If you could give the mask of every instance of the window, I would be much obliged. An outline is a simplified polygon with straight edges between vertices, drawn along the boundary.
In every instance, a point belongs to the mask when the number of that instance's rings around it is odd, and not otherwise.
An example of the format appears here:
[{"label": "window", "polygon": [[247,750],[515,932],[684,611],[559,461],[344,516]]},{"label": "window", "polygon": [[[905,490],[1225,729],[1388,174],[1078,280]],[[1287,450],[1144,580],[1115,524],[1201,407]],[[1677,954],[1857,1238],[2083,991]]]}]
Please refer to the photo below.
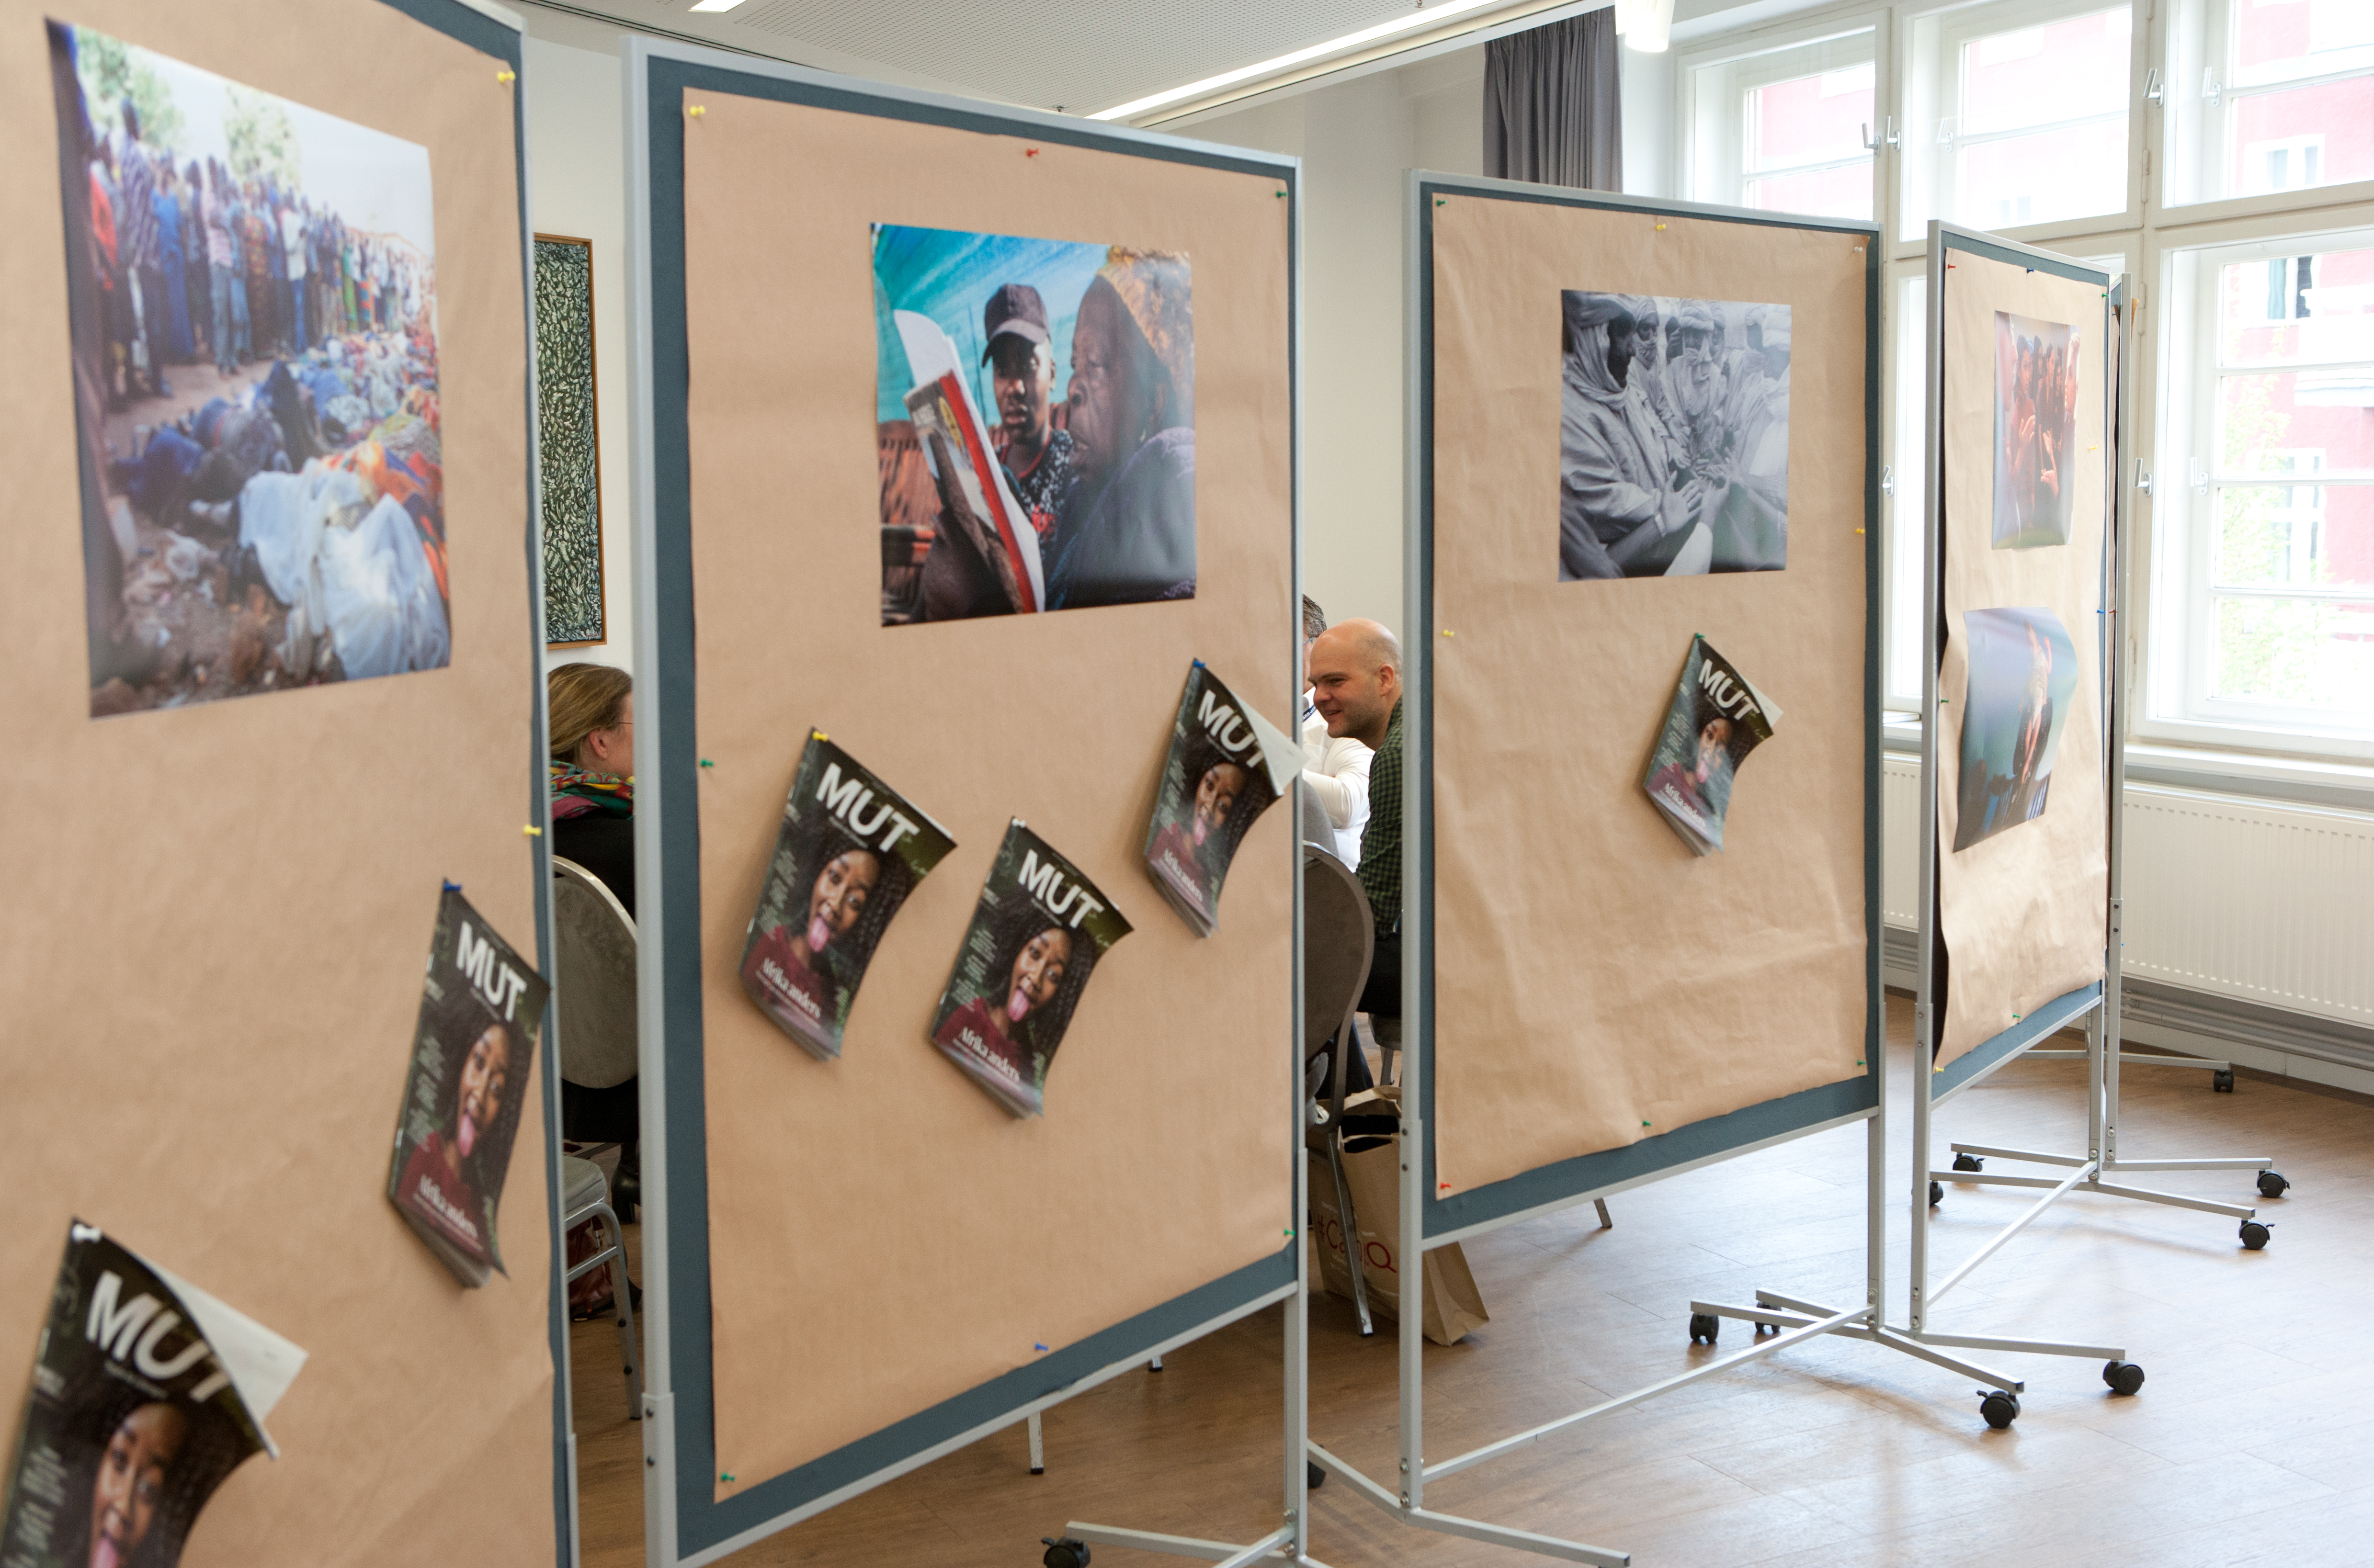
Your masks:
[{"label": "window", "polygon": [[2188,0],[2174,13],[2169,65],[2162,92],[2169,121],[2168,202],[2176,204],[2308,189],[2374,178],[2374,4],[2367,0]]},{"label": "window", "polygon": [[2271,244],[2178,255],[2171,278],[2179,366],[2171,376],[2162,466],[2178,484],[2160,486],[2159,511],[2168,533],[2160,566],[2168,612],[2159,615],[2154,717],[2171,720],[2361,736],[2374,731],[2374,252],[2362,235],[2304,253],[2266,255]]},{"label": "window", "polygon": [[1921,237],[1932,216],[1985,229],[2012,229],[2127,211],[2132,16],[2128,6],[2084,7],[2030,4],[1988,6],[1921,18],[1910,28],[1899,234],[1908,239]]},{"label": "window", "polygon": [[1820,216],[1868,219],[1874,213],[1873,152],[1865,144],[1877,122],[1874,33],[1866,31],[1689,67],[1689,189],[1692,199]]}]

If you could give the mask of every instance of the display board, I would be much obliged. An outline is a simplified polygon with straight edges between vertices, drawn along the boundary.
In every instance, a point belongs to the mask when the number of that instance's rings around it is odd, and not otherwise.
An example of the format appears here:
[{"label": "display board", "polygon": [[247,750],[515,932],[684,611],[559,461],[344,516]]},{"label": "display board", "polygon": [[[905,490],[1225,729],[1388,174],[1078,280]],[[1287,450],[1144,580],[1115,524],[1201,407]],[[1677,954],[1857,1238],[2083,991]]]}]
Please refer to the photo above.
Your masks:
[{"label": "display board", "polygon": [[[1199,657],[1281,728],[1296,698],[1294,161],[916,94],[708,52],[638,41],[629,53],[638,324],[639,845],[641,871],[646,1173],[652,1561],[705,1561],[1000,1425],[1110,1369],[1295,1291],[1294,848],[1290,811],[1259,817],[1238,848],[1214,936],[1200,941],[1165,905],[1145,868],[1146,834],[1182,682]],[[746,994],[740,968],[795,767],[813,730],[826,735],[956,840],[880,933],[832,1057],[804,1049]],[[940,593],[937,531],[962,532],[933,482],[970,408],[993,420],[991,350],[1017,333],[1048,348],[1086,495],[1121,496],[1143,464],[1192,462],[1192,544],[1135,572],[1085,560],[1083,515],[1066,509],[991,591],[1056,607],[1014,614]],[[1098,959],[1044,1076],[1042,1115],[1012,1115],[933,1046],[942,996],[1013,818],[1071,862],[1131,930]],[[1122,464],[1099,439],[1100,289],[1162,367],[1168,424]],[[998,474],[958,460],[975,511],[1035,509],[1035,486]]]},{"label": "display board", "polygon": [[[1411,854],[1404,929],[1416,942],[1407,1006],[1424,1017],[1425,1235],[1442,1237],[1872,1110],[1878,1032],[1876,358],[1879,262],[1870,226],[1424,175],[1413,175],[1416,390],[1411,635]],[[1700,635],[1779,715],[1771,735],[1737,764],[1717,852],[1698,857],[1661,815],[1647,786],[1685,664]],[[1655,513],[1687,466],[1698,509],[1651,556],[1616,561],[1604,539]],[[1607,364],[1605,326],[1618,310],[1634,327],[1628,367]],[[1593,336],[1596,364],[1567,351],[1578,333]]]},{"label": "display board", "polygon": [[[69,8],[6,0],[1,110],[13,156],[0,177],[15,230],[0,269],[11,472],[0,612],[18,648],[0,683],[16,754],[4,788],[8,886],[0,940],[10,1048],[0,1056],[0,1164],[13,1209],[0,1254],[0,1359],[18,1410],[70,1220],[88,1222],[309,1352],[268,1423],[280,1455],[241,1464],[198,1516],[183,1562],[267,1565],[346,1561],[564,1562],[548,1118],[522,1117],[499,1215],[506,1275],[464,1290],[389,1204],[389,1156],[444,881],[524,954],[540,951],[541,694],[534,580],[525,221],[517,23],[452,0],[86,0]],[[347,295],[258,275],[244,344],[217,369],[206,240],[182,181],[212,163],[270,189],[312,240],[334,216],[372,267],[370,325]],[[342,462],[355,484],[335,545],[292,556],[244,482],[296,486],[309,460]],[[540,1063],[515,1063],[508,1091],[536,1106],[550,1082],[549,1030]],[[304,378],[300,403],[262,408],[276,364]]]},{"label": "display board", "polygon": [[1947,1068],[1985,1044],[1992,1061],[2011,1040],[2033,1039],[2049,1018],[2066,1022],[2100,995],[2110,895],[2102,624],[2111,565],[2107,556],[2113,317],[2108,275],[2093,268],[1941,230],[1942,282],[1937,297],[1942,394],[1937,577],[1934,919],[1943,962],[1930,998],[1937,1067]]}]

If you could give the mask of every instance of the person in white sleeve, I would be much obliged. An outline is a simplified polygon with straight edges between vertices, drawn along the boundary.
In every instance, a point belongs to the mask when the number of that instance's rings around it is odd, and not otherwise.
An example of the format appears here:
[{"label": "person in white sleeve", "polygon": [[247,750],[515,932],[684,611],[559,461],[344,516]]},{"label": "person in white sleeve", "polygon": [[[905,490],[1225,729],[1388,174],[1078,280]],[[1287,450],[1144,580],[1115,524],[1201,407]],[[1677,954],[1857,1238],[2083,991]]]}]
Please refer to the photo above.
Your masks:
[{"label": "person in white sleeve", "polygon": [[[1369,777],[1374,752],[1369,745],[1351,736],[1330,737],[1325,719],[1316,711],[1307,684],[1301,708],[1301,733],[1306,763],[1302,779],[1325,812],[1334,840],[1334,850],[1349,870],[1358,870],[1361,833],[1369,817]],[[1311,644],[1328,626],[1322,608],[1307,595],[1302,598],[1303,644],[1306,660]]]}]

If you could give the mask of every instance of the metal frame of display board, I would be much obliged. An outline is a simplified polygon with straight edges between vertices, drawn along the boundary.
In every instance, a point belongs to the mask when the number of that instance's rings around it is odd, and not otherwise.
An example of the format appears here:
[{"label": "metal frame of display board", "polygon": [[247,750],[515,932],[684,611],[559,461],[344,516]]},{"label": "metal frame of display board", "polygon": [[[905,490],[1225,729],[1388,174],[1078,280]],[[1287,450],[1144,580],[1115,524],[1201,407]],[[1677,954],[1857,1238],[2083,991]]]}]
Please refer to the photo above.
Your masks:
[{"label": "metal frame of display board", "polygon": [[[1629,1554],[1426,1508],[1425,1484],[1822,1334],[1860,1338],[1965,1374],[1984,1375],[1884,1325],[1886,1211],[1885,1051],[1882,1024],[1880,852],[1881,580],[1879,546],[1881,229],[1869,224],[1416,170],[1408,174],[1404,240],[1407,343],[1406,576],[1404,855],[1403,1148],[1420,1152],[1400,1164],[1401,1258],[1420,1258],[1425,1251],[1770,1146],[1861,1121],[1866,1126],[1866,1300],[1842,1309],[1758,1292],[1756,1307],[1692,1302],[1693,1338],[1711,1338],[1716,1318],[1731,1316],[1780,1328],[1746,1350],[1435,1464],[1423,1460],[1423,1315],[1405,1311],[1399,1321],[1399,1482],[1389,1488],[1312,1442],[1310,1457],[1384,1513],[1408,1526],[1569,1561],[1623,1566]],[[1433,1103],[1433,215],[1438,196],[1458,195],[1866,236],[1864,749],[1866,962],[1865,1075],[1720,1115],[1628,1146],[1555,1163],[1471,1191],[1437,1198]]]},{"label": "metal frame of display board", "polygon": [[[2141,1387],[2142,1375],[2120,1347],[1935,1333],[1927,1325],[1936,1302],[2063,1196],[2080,1190],[2239,1219],[2243,1246],[2262,1248],[2270,1237],[2252,1208],[2121,1185],[2104,1179],[2121,1171],[2255,1170],[2271,1198],[2284,1189],[2268,1156],[2120,1161],[2117,1157],[2122,918],[2124,736],[2129,675],[2124,621],[2133,495],[2119,465],[2133,450],[2134,361],[2129,282],[2056,254],[1933,219],[1929,235],[1924,532],[1929,554],[1924,592],[1922,771],[1920,788],[1920,910],[1908,1333],[1928,1344],[2102,1359],[2106,1384],[2124,1393]],[[1938,935],[1939,670],[1943,649],[1943,486],[1945,289],[1950,252],[2101,285],[2104,294],[2105,414],[2113,461],[2109,467],[2111,516],[2099,565],[2104,613],[2098,617],[2105,720],[2108,893],[2104,979],[2059,997],[1940,1071],[1922,1071],[1933,1056]],[[2021,1056],[2086,1060],[2089,1147],[2082,1155],[1953,1142],[1961,1169],[1932,1170],[1932,1126],[1935,1108]],[[1930,1284],[1930,1206],[1946,1182],[2046,1189],[2040,1197],[1942,1281]],[[1992,1425],[2009,1425],[2025,1385],[2002,1377],[1983,1406]],[[2067,1170],[2061,1177],[1982,1173],[1987,1156]],[[2080,1019],[2087,1028],[2084,1051],[2033,1048]]]},{"label": "metal frame of display board", "polygon": [[[699,826],[694,810],[668,810],[698,799],[683,156],[685,91],[702,89],[1261,175],[1280,181],[1289,206],[1289,373],[1294,379],[1293,499],[1299,529],[1299,160],[849,78],[771,61],[637,36],[623,50],[628,110],[637,716],[653,764],[638,778],[637,850],[643,885],[639,960],[647,1298],[643,1410],[646,1561],[655,1568],[689,1568],[714,1561],[1270,1305],[1286,1303],[1284,1523],[1260,1540],[1240,1545],[1073,1523],[1066,1532],[1081,1539],[1242,1564],[1263,1562],[1307,1562],[1304,1389],[1303,1107],[1299,1088],[1277,1111],[1290,1124],[1291,1173],[1280,1173],[1290,1245],[1249,1265],[718,1503],[712,1490],[716,1469],[699,938]],[[1299,845],[1287,846],[1296,869],[1295,1031],[1300,1032]],[[1279,650],[1299,680],[1299,649]]]}]

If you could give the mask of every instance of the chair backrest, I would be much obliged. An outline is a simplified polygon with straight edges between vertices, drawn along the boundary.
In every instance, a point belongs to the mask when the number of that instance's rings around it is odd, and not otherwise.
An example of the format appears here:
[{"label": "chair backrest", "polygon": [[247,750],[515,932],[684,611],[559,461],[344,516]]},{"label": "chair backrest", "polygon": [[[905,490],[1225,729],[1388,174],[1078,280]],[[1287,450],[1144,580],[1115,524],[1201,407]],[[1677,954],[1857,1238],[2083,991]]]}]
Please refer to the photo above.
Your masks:
[{"label": "chair backrest", "polygon": [[1324,807],[1310,786],[1298,776],[1295,786],[1297,797],[1300,840],[1305,844],[1313,845],[1333,853],[1335,848],[1334,830]]},{"label": "chair backrest", "polygon": [[[1373,918],[1365,894],[1353,872],[1328,849],[1306,844],[1303,852],[1303,911],[1305,1059],[1318,1053],[1332,1035],[1349,1042],[1349,1018],[1369,976],[1373,946]],[[1331,1102],[1339,1098],[1344,1056],[1340,1050],[1329,1071],[1325,1095]]]},{"label": "chair backrest", "polygon": [[555,981],[561,1077],[584,1088],[615,1088],[638,1071],[637,938],[634,922],[605,883],[576,862],[554,856]]}]

